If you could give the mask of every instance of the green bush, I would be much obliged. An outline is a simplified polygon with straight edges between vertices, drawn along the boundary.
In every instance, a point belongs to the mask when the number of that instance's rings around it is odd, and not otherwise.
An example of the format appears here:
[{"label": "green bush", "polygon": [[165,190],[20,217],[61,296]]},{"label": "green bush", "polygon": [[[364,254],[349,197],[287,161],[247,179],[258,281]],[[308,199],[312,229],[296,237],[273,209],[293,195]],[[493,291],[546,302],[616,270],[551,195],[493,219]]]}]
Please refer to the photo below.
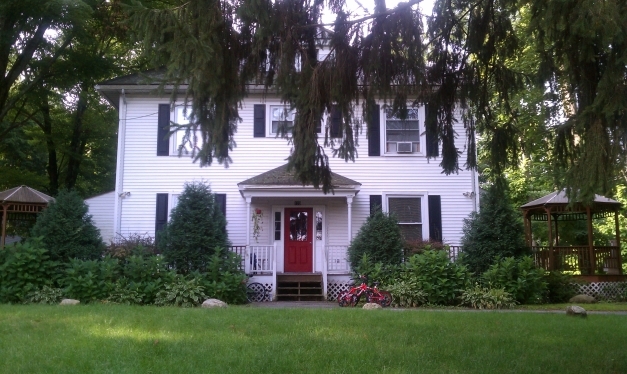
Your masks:
[{"label": "green bush", "polygon": [[53,202],[39,215],[31,233],[31,237],[43,237],[42,245],[50,252],[50,258],[54,261],[67,262],[71,259],[95,259],[101,257],[104,247],[99,231],[94,225],[88,211],[88,207],[76,192],[61,191],[54,202]]},{"label": "green bush", "polygon": [[208,186],[202,182],[186,183],[183,193],[179,196],[177,205],[173,210],[166,226],[157,236],[157,244],[158,248],[170,264],[175,267],[178,273],[187,274],[193,271],[205,272],[210,258],[213,254],[216,247],[226,248],[230,245],[227,235],[225,218],[215,202],[215,198]]},{"label": "green bush", "polygon": [[128,283],[128,287],[138,292],[142,300],[142,304],[153,304],[157,293],[162,290],[165,284],[171,282],[177,274],[173,271],[168,269],[168,265],[163,256],[149,256],[133,255],[122,260],[122,274]]},{"label": "green bush", "polygon": [[511,204],[506,193],[500,190],[496,186],[491,186],[482,197],[480,213],[474,212],[464,222],[462,243],[464,255],[462,260],[468,267],[470,271],[478,275],[484,272],[495,262],[498,257],[518,257],[528,254],[530,249],[526,246],[523,235],[524,231],[520,214]]},{"label": "green bush", "polygon": [[137,287],[133,288],[133,285],[129,284],[125,278],[120,278],[115,284],[106,301],[117,304],[134,305],[142,305],[143,301],[142,294],[138,291]]},{"label": "green bush", "polygon": [[64,294],[63,289],[59,288],[53,288],[48,286],[44,286],[40,289],[36,290],[32,292],[27,295],[25,302],[35,304],[42,304],[55,305],[60,303],[63,298]]},{"label": "green bush", "polygon": [[368,254],[364,254],[360,261],[354,269],[353,278],[355,282],[361,283],[360,275],[365,275],[370,282],[377,281],[383,286],[387,286],[395,282],[400,275],[401,265],[396,265],[384,264],[380,262],[374,263],[370,260],[370,256]]},{"label": "green bush", "polygon": [[68,297],[79,300],[83,303],[87,303],[106,299],[114,287],[115,283],[119,276],[119,264],[117,260],[110,257],[106,257],[102,260],[84,260],[72,259],[67,266],[65,274],[62,283],[65,287],[65,292]]},{"label": "green bush", "polygon": [[404,243],[398,222],[394,217],[382,212],[378,211],[368,218],[351,243],[348,249],[348,255],[352,270],[356,274],[358,264],[360,264],[363,256],[367,254],[370,261],[374,264],[379,262],[388,265],[395,265],[401,263],[403,255],[403,247]]},{"label": "green bush", "polygon": [[4,302],[19,303],[23,302],[28,294],[45,286],[54,286],[57,278],[58,267],[58,263],[50,260],[49,252],[44,248],[40,239],[32,239],[24,243],[19,243],[13,246],[0,250],[0,302]]},{"label": "green bush", "polygon": [[466,267],[459,263],[450,261],[446,252],[442,251],[425,251],[424,253],[412,256],[404,264],[404,272],[409,273],[403,275],[401,280],[410,281],[418,287],[416,288],[425,291],[427,303],[435,305],[455,305],[469,281],[470,275]]},{"label": "green bush", "polygon": [[421,289],[415,277],[409,276],[402,277],[408,279],[397,279],[396,282],[390,285],[386,286],[386,290],[392,294],[393,298],[392,306],[403,307],[416,307],[425,304],[427,301],[427,293]]},{"label": "green bush", "polygon": [[577,294],[579,288],[572,276],[561,273],[557,271],[553,271],[546,274],[544,279],[547,284],[547,290],[546,301],[550,303],[564,303]]},{"label": "green bush", "polygon": [[516,301],[522,304],[536,304],[542,302],[547,292],[547,284],[544,279],[545,271],[534,266],[533,260],[529,255],[521,258],[507,257],[509,258],[500,259],[494,264],[482,276],[482,280],[494,288],[503,288],[514,297]]},{"label": "green bush", "polygon": [[130,256],[150,256],[155,255],[157,251],[154,238],[146,234],[133,233],[126,236],[117,233],[115,240],[108,245],[105,250],[105,253],[115,258],[124,259]]},{"label": "green bush", "polygon": [[506,292],[503,288],[486,288],[476,284],[475,287],[467,289],[464,291],[461,297],[461,305],[470,307],[476,309],[510,309],[515,307],[516,303],[513,299],[510,293]]},{"label": "green bush", "polygon": [[159,291],[155,300],[155,304],[159,306],[195,307],[202,303],[206,297],[201,279],[197,277],[193,277],[188,279],[181,275],[177,275],[175,279],[172,282],[165,284],[164,289]]},{"label": "green bush", "polygon": [[241,262],[241,257],[235,253],[229,251],[224,248],[216,247],[212,256],[209,260],[209,265],[205,274],[194,274],[200,279],[205,291],[207,297],[215,298],[223,301],[229,304],[241,304],[246,302],[246,283],[247,277],[244,272],[239,269]]}]

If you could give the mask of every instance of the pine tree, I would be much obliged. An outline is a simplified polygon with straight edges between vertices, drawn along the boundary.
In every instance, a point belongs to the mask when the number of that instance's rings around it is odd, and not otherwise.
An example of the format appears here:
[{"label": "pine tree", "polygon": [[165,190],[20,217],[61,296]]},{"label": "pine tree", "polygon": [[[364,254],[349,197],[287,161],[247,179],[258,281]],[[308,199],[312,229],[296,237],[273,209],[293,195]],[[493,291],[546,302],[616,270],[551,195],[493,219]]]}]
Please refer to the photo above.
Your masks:
[{"label": "pine tree", "polygon": [[184,190],[179,197],[177,206],[172,210],[169,221],[162,231],[157,236],[157,246],[170,265],[174,266],[177,272],[185,274],[197,270],[202,272],[206,271],[210,259],[217,247],[224,249],[230,245],[226,229],[226,219],[217,205],[208,185],[200,182],[194,182],[185,184]]}]

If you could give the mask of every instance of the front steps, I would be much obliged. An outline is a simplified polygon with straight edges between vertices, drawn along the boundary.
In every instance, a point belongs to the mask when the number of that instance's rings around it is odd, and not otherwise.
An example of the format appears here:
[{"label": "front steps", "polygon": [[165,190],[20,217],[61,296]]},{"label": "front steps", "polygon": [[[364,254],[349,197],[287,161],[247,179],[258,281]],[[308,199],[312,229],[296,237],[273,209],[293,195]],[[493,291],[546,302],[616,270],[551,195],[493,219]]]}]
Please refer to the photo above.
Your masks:
[{"label": "front steps", "polygon": [[324,299],[323,295],[322,278],[322,274],[303,273],[305,274],[291,273],[284,274],[277,274],[277,301],[323,301]]}]

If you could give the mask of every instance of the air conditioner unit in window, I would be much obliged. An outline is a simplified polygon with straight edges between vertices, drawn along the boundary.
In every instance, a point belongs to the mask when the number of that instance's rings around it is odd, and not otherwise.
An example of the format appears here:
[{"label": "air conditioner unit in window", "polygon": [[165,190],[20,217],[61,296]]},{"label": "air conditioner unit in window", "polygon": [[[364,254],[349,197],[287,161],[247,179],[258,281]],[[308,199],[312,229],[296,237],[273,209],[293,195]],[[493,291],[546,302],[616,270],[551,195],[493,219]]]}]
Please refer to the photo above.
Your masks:
[{"label": "air conditioner unit in window", "polygon": [[397,145],[397,153],[412,153],[413,148],[412,143],[413,142],[398,142]]}]

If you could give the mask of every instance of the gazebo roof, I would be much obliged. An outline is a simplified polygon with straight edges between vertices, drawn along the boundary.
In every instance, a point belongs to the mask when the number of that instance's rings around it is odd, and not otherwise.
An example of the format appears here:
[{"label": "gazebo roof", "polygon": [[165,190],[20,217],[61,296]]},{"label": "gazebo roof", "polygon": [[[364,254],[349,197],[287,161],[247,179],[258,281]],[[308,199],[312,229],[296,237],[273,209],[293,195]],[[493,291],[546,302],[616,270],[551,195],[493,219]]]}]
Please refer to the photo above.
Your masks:
[{"label": "gazebo roof", "polygon": [[[571,203],[566,195],[565,190],[556,191],[537,199],[525,204],[520,207],[522,209],[529,209],[543,207],[549,205],[567,205]],[[615,200],[599,195],[595,195],[593,203],[598,204],[609,205],[613,206],[615,205],[620,207],[621,203]]]},{"label": "gazebo roof", "polygon": [[51,201],[54,201],[54,198],[34,189],[27,186],[22,185],[11,189],[0,192],[0,204],[9,203],[43,204],[47,204]]}]

